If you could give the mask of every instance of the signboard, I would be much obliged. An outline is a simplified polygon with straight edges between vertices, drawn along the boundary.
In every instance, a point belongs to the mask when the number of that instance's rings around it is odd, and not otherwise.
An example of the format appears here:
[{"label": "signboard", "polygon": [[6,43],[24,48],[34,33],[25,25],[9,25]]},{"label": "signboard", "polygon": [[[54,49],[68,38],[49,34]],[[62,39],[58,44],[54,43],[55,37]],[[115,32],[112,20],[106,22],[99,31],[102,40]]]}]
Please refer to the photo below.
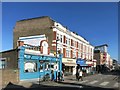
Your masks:
[{"label": "signboard", "polygon": [[35,36],[31,36],[23,37],[19,37],[19,41],[23,41],[24,43],[25,44],[35,46],[40,46],[40,42],[43,40],[47,40],[46,39],[45,35],[37,35]]}]

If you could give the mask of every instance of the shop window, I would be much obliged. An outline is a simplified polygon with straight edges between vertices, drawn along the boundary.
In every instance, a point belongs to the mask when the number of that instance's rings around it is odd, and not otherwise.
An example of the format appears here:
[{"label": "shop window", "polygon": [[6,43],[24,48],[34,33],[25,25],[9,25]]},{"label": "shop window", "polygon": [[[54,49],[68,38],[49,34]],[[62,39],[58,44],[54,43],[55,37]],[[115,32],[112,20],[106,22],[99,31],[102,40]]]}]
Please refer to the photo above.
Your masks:
[{"label": "shop window", "polygon": [[24,65],[24,72],[37,72],[37,63],[36,62],[28,61],[29,62],[25,62]]},{"label": "shop window", "polygon": [[50,64],[49,63],[48,68],[53,69],[54,69],[54,64]]},{"label": "shop window", "polygon": [[49,63],[45,63],[45,70],[49,70],[49,66],[48,68]]},{"label": "shop window", "polygon": [[43,72],[43,65],[41,63],[40,68],[40,72]]}]

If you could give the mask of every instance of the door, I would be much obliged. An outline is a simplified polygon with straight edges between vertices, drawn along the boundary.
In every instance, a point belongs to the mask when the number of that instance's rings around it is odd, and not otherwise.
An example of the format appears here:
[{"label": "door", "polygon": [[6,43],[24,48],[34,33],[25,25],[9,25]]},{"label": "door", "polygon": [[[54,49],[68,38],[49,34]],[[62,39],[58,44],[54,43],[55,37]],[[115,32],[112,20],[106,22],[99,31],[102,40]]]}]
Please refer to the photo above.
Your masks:
[{"label": "door", "polygon": [[40,74],[40,78],[43,78],[45,71],[44,63],[42,62],[40,62],[40,69],[39,70]]}]

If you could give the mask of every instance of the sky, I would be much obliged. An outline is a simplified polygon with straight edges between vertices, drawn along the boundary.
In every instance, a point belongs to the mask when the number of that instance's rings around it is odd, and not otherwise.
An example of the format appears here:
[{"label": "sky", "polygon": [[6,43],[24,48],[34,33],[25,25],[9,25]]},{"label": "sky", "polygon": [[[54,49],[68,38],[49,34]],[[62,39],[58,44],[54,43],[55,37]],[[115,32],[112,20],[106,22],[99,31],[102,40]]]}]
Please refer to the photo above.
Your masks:
[{"label": "sky", "polygon": [[15,2],[3,2],[2,5],[2,51],[4,51],[9,50],[13,48],[13,30],[17,21],[24,19],[38,17],[45,16],[49,16],[54,20],[60,23],[64,26],[67,26],[70,31],[73,31],[77,33],[81,36],[88,40],[93,46],[101,45],[104,44],[108,44],[108,53],[112,56],[110,57],[118,60],[118,4],[115,2],[75,2],[77,3],[71,2],[72,3],[68,2]]}]

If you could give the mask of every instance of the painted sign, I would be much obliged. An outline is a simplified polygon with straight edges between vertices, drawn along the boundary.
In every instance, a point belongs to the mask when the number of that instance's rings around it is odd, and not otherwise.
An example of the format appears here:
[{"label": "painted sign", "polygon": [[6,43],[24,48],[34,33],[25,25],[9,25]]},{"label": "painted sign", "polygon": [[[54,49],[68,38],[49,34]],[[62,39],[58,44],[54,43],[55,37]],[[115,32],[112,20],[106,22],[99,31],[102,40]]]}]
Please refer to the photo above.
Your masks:
[{"label": "painted sign", "polygon": [[35,46],[40,46],[40,42],[43,40],[47,40],[46,39],[45,35],[37,35],[35,36],[31,36],[23,37],[19,37],[19,41],[23,41],[24,43],[25,44]]}]

